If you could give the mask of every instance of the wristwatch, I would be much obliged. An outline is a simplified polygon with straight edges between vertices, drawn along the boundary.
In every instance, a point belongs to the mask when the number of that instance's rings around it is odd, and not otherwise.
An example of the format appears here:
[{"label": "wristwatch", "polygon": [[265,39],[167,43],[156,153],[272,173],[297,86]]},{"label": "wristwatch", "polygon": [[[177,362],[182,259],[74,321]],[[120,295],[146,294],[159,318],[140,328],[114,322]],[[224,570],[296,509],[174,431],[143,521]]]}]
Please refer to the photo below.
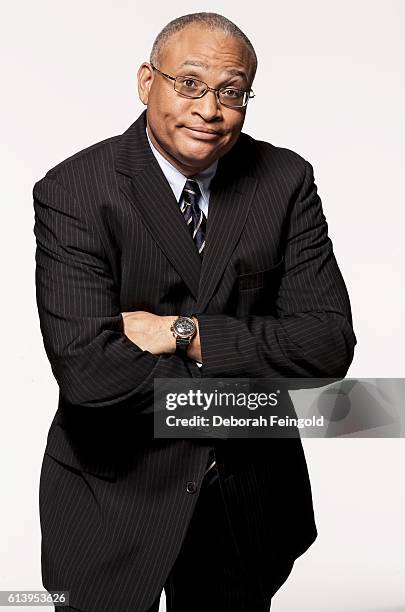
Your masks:
[{"label": "wristwatch", "polygon": [[195,335],[197,331],[196,324],[190,316],[185,316],[179,315],[173,322],[170,328],[173,334],[176,339],[176,352],[184,356],[190,343],[192,339]]}]

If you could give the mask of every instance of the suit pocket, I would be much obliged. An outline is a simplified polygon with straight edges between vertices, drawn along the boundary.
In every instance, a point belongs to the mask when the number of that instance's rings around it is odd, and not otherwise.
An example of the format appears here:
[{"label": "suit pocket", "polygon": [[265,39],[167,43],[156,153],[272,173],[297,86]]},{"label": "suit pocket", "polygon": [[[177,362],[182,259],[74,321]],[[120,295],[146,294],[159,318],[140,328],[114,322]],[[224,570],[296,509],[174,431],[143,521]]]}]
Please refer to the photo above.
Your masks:
[{"label": "suit pocket", "polygon": [[273,266],[263,270],[243,273],[238,276],[238,287],[239,291],[251,291],[261,289],[274,283],[277,283],[281,277],[284,267],[284,256]]}]

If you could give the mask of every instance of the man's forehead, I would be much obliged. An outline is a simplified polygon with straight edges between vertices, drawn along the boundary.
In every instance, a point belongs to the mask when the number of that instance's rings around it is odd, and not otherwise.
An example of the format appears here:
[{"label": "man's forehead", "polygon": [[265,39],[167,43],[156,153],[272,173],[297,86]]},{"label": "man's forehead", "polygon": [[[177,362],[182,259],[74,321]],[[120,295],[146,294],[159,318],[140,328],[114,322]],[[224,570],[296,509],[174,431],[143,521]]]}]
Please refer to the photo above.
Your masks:
[{"label": "man's forehead", "polygon": [[184,28],[171,37],[163,49],[162,57],[170,61],[171,65],[177,69],[188,66],[193,66],[201,69],[208,70],[219,63],[229,74],[246,77],[246,72],[249,72],[251,60],[249,52],[244,44],[234,36],[230,36],[218,30],[210,32],[200,26],[192,24]]},{"label": "man's forehead", "polygon": [[[203,61],[196,59],[191,58],[187,58],[176,65],[179,69],[191,66],[194,67],[201,68],[207,70],[210,68],[209,64]],[[232,76],[241,76],[247,78],[246,72],[240,68],[232,67],[223,67],[222,72],[226,73]]]}]

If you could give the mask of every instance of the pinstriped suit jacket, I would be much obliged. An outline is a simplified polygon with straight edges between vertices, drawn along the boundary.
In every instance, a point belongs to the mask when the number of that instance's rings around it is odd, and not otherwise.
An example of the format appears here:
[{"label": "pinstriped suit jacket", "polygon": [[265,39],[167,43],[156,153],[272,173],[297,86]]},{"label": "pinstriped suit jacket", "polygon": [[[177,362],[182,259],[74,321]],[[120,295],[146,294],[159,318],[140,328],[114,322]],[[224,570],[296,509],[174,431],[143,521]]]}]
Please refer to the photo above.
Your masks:
[{"label": "pinstriped suit jacket", "polygon": [[[208,457],[209,444],[204,440],[154,439],[151,409],[154,377],[343,377],[352,361],[355,343],[348,294],[334,256],[311,164],[296,153],[241,134],[233,148],[221,158],[211,187],[210,208],[203,262],[199,257],[171,189],[151,151],[145,134],[146,110],[126,131],[89,147],[52,168],[34,187],[37,303],[45,349],[60,390],[59,405],[49,431],[41,472],[39,501],[42,533],[42,577],[47,590],[68,589],[72,606],[91,611],[146,611],[162,588],[178,552],[195,506]],[[264,598],[271,593],[271,574],[282,559],[296,559],[317,537],[306,461],[300,440],[233,440],[215,442],[223,495],[247,571]],[[175,355],[156,356],[141,350],[124,335],[121,311],[144,310],[163,315],[197,312],[199,321],[203,362],[201,372],[194,362]]]}]

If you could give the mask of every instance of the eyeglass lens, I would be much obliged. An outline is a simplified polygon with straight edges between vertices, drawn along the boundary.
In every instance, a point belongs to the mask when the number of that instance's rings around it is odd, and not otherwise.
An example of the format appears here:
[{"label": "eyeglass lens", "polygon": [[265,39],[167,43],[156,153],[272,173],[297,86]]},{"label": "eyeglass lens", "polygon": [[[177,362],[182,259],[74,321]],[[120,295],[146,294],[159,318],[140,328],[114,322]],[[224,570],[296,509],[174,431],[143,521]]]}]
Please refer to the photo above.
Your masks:
[{"label": "eyeglass lens", "polygon": [[[179,93],[188,97],[201,97],[207,89],[207,87],[205,83],[195,79],[184,77],[177,77],[175,83],[175,90]],[[223,88],[219,93],[219,98],[222,104],[233,106],[243,106],[246,104],[248,97],[248,93],[234,88]]]}]

